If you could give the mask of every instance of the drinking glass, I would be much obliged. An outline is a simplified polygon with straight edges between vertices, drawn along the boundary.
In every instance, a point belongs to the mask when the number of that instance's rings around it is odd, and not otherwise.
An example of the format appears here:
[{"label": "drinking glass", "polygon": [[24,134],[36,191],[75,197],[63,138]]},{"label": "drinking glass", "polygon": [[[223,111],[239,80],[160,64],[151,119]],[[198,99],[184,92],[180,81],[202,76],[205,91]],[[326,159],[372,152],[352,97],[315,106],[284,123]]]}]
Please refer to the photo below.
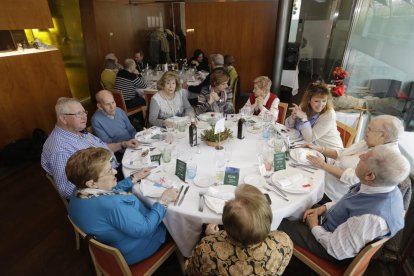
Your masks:
[{"label": "drinking glass", "polygon": [[225,166],[226,164],[226,153],[223,146],[220,148],[215,150],[214,159],[215,164],[216,168],[216,184],[223,184]]},{"label": "drinking glass", "polygon": [[195,162],[191,161],[187,163],[187,165],[186,176],[188,180],[193,180],[195,177],[197,173],[197,164]]},{"label": "drinking glass", "polygon": [[266,171],[267,172],[271,172],[273,169],[273,163],[274,159],[273,152],[268,150],[264,152],[263,152],[261,160],[265,167]]},{"label": "drinking glass", "polygon": [[170,146],[165,146],[162,151],[161,154],[162,152],[162,159],[164,163],[169,163],[171,160],[172,150]]}]

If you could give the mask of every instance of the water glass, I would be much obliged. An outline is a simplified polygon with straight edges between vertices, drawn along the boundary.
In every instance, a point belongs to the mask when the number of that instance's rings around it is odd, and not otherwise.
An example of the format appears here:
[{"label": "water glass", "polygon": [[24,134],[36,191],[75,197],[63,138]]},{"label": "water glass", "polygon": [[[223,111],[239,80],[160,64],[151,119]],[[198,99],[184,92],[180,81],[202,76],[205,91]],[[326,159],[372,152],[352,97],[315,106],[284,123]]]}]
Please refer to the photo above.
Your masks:
[{"label": "water glass", "polygon": [[164,163],[169,163],[171,161],[171,157],[172,153],[171,147],[167,146],[165,146],[161,153],[162,153],[162,159]]},{"label": "water glass", "polygon": [[197,173],[197,164],[194,162],[188,162],[187,165],[186,176],[188,180],[193,180],[195,177]]},{"label": "water glass", "polygon": [[278,152],[282,152],[283,148],[285,143],[283,138],[279,137],[274,137],[272,140],[272,145],[275,153]]},{"label": "water glass", "polygon": [[263,153],[262,158],[261,158],[266,170],[266,172],[271,172],[273,170],[273,166],[274,160],[273,152],[269,151],[267,151]]}]

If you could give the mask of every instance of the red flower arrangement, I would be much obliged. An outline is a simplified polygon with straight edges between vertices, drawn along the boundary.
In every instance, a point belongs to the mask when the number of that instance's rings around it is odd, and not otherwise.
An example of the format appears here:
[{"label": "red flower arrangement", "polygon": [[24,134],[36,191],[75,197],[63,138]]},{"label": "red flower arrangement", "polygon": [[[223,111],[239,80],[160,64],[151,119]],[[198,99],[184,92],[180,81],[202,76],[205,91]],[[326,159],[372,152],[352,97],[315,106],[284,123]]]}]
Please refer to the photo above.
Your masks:
[{"label": "red flower arrangement", "polygon": [[331,89],[331,91],[332,95],[337,97],[341,96],[345,94],[345,88],[346,88],[342,80],[347,76],[348,76],[348,72],[346,71],[341,67],[336,67],[332,73],[332,77],[335,79],[330,82],[336,86]]}]

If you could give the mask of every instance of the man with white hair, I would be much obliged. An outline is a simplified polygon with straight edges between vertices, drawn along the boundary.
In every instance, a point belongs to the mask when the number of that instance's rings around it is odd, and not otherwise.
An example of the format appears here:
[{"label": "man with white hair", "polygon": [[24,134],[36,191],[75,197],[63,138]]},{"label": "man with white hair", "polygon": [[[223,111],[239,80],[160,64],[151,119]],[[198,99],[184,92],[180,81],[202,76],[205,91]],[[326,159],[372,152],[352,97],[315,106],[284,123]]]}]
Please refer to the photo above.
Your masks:
[{"label": "man with white hair", "polygon": [[[44,170],[54,178],[59,194],[64,198],[70,197],[75,187],[66,177],[65,168],[67,161],[71,155],[79,150],[91,147],[100,147],[112,150],[114,152],[127,148],[134,148],[139,145],[138,141],[134,139],[107,144],[97,137],[85,131],[87,120],[87,112],[78,100],[71,98],[60,97],[55,106],[57,121],[56,125],[44,144],[41,159],[41,164]],[[114,168],[118,167],[118,163],[114,157],[112,163]]]},{"label": "man with white hair", "polygon": [[114,89],[119,90],[122,92],[127,108],[130,108],[138,106],[142,106],[146,104],[143,91],[147,86],[143,77],[139,75],[139,73],[136,68],[136,62],[132,59],[129,58],[125,60],[125,69],[118,71],[115,81]]},{"label": "man with white hair", "polygon": [[98,109],[94,114],[91,119],[91,123],[94,132],[100,139],[106,143],[115,143],[123,141],[132,139],[135,137],[136,131],[134,127],[133,127],[124,111],[116,106],[113,96],[111,92],[106,90],[100,90],[95,96],[97,101],[97,105]]},{"label": "man with white hair", "polygon": [[[355,257],[365,245],[372,241],[386,237],[392,237],[404,227],[404,214],[402,194],[396,186],[408,176],[410,166],[408,160],[395,150],[383,146],[379,146],[361,155],[355,171],[361,182],[351,187],[348,193],[336,203],[331,202],[317,208],[306,210],[303,216],[303,220],[307,225],[299,221],[293,221],[283,220],[279,228],[290,236],[294,243],[331,262],[336,262]],[[320,215],[325,215],[324,221],[318,226],[318,219]]]},{"label": "man with white hair", "polygon": [[108,53],[107,55],[106,53],[105,60],[113,60],[115,63],[117,69],[123,69],[124,67],[120,64],[118,63],[118,59],[114,53]]},{"label": "man with white hair", "polygon": [[340,149],[333,149],[309,144],[308,147],[315,149],[329,158],[327,163],[323,158],[312,156],[307,157],[311,164],[326,171],[325,182],[325,193],[328,198],[324,198],[323,202],[332,200],[336,201],[346,194],[350,187],[360,181],[355,172],[355,168],[358,162],[360,155],[378,146],[383,146],[399,152],[398,140],[404,131],[403,123],[396,117],[389,115],[381,115],[373,119],[367,126],[365,131],[364,140],[354,144],[348,148]]}]

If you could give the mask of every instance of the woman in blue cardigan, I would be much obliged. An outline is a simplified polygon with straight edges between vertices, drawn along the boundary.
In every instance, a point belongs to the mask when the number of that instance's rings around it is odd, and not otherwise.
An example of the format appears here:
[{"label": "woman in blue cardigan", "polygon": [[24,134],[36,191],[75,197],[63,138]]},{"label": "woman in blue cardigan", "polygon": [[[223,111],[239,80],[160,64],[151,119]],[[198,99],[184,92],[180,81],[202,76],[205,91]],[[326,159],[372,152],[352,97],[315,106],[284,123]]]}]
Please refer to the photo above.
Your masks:
[{"label": "woman in blue cardigan", "polygon": [[70,199],[68,213],[73,222],[86,233],[95,237],[98,241],[119,249],[128,264],[134,264],[150,256],[157,251],[164,242],[166,237],[166,229],[162,222],[166,212],[166,206],[177,198],[177,190],[172,188],[165,191],[158,202],[154,203],[151,207],[147,207],[134,195],[130,192],[133,185],[138,183],[150,173],[150,169],[144,169],[117,183],[115,175],[117,171],[111,167],[112,154],[107,150],[102,148],[88,148],[77,152],[69,158],[65,169],[68,178],[77,188]]}]

